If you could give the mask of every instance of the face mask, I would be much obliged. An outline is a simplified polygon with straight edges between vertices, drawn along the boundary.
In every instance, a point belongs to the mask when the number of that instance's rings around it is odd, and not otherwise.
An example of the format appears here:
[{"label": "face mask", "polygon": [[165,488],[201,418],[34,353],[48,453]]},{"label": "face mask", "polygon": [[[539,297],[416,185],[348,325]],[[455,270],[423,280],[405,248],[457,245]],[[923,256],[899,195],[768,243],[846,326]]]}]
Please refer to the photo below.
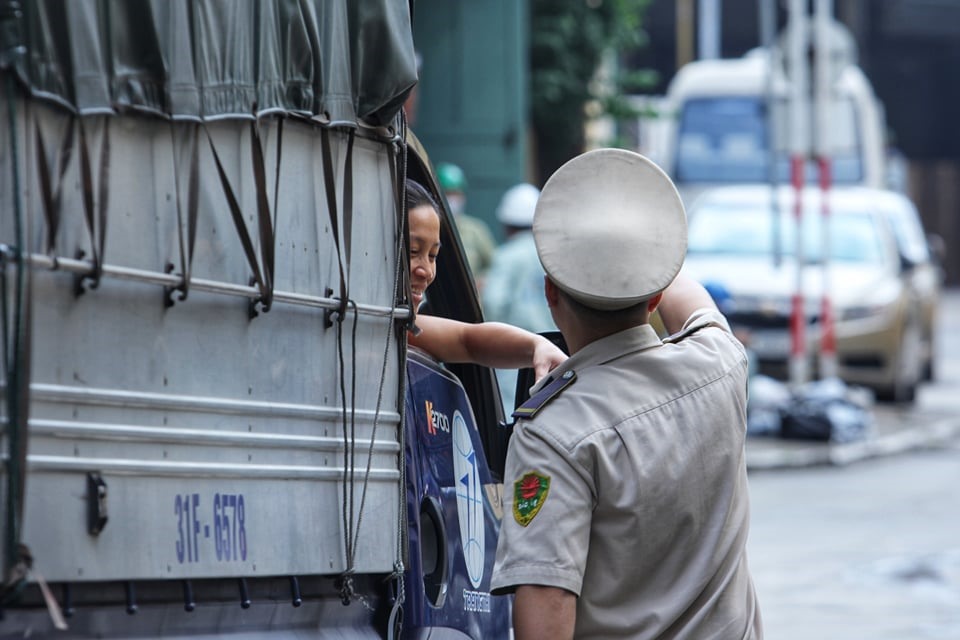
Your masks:
[{"label": "face mask", "polygon": [[447,198],[448,203],[453,214],[456,215],[463,213],[465,205],[465,196],[458,194],[449,194]]}]

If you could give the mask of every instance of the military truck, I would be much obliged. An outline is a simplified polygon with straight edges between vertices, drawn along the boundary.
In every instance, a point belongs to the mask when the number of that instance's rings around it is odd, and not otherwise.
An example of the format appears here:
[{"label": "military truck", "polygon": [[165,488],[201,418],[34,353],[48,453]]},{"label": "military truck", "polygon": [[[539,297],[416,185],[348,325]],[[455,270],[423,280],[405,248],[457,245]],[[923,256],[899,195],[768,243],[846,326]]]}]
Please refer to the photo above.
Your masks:
[{"label": "military truck", "polygon": [[[108,637],[491,638],[509,635],[510,600],[490,597],[489,582],[500,515],[500,479],[506,442],[498,390],[493,372],[473,365],[445,366],[405,345],[412,318],[403,194],[407,176],[439,192],[428,157],[407,128],[401,106],[417,79],[409,3],[399,0],[28,2],[0,0],[0,299],[2,305],[2,503],[2,636]],[[482,312],[453,224],[444,210],[443,253],[425,312],[479,322]]]}]

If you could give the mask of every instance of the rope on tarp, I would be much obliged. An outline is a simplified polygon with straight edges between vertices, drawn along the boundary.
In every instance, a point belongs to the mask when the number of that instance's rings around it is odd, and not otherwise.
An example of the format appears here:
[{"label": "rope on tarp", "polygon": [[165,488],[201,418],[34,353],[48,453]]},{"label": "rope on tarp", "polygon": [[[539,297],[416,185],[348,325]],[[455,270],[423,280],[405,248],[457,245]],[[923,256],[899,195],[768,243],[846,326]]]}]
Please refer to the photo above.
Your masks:
[{"label": "rope on tarp", "polygon": [[[3,344],[4,395],[6,412],[5,424],[7,447],[6,486],[6,511],[3,515],[5,540],[3,585],[0,589],[0,602],[5,603],[18,597],[29,575],[31,560],[29,551],[21,542],[21,533],[25,480],[27,444],[27,426],[29,402],[30,354],[29,328],[30,324],[30,308],[26,266],[23,257],[23,246],[25,239],[19,164],[19,148],[16,125],[16,93],[13,74],[6,74],[6,97],[11,156],[12,198],[15,245],[0,247],[0,321]],[[13,277],[8,272],[12,267]]]}]

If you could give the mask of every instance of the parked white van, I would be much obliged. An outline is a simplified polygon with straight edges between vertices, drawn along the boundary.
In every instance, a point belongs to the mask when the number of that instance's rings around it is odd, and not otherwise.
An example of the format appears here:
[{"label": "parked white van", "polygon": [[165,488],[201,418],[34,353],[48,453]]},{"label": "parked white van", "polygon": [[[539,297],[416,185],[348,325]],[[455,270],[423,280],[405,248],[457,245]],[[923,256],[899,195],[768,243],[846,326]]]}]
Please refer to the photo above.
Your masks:
[{"label": "parked white van", "polygon": [[[788,183],[790,179],[789,129],[788,108],[789,82],[781,54],[756,48],[741,58],[705,60],[689,63],[680,69],[668,87],[665,106],[671,115],[664,124],[668,130],[661,136],[666,146],[657,156],[663,167],[670,173],[687,203],[706,187],[728,184],[768,182]],[[855,63],[852,39],[845,38],[843,27],[835,23],[836,47],[846,52],[837,58],[847,61],[836,75],[827,123],[832,159],[832,184],[885,187],[885,119],[882,107],[864,73]],[[805,178],[806,183],[816,183],[818,176],[815,164],[810,161]]]}]

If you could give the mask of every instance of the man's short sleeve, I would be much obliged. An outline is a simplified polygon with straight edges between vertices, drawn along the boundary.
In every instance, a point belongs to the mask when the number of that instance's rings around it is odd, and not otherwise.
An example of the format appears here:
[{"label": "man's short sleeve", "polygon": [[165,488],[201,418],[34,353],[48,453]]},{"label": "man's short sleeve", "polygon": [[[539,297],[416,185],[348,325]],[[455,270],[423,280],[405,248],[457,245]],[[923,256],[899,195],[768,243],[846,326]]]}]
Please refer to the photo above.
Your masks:
[{"label": "man's short sleeve", "polygon": [[726,318],[722,313],[715,309],[707,308],[703,308],[693,312],[684,324],[680,333],[691,332],[703,327],[714,326],[722,328],[731,333],[730,326]]},{"label": "man's short sleeve", "polygon": [[591,516],[594,502],[589,473],[556,441],[530,423],[520,422],[516,427],[509,446],[505,476],[504,511],[491,586],[494,594],[511,592],[518,586],[528,584],[559,587],[579,595],[585,567],[590,537]]}]

